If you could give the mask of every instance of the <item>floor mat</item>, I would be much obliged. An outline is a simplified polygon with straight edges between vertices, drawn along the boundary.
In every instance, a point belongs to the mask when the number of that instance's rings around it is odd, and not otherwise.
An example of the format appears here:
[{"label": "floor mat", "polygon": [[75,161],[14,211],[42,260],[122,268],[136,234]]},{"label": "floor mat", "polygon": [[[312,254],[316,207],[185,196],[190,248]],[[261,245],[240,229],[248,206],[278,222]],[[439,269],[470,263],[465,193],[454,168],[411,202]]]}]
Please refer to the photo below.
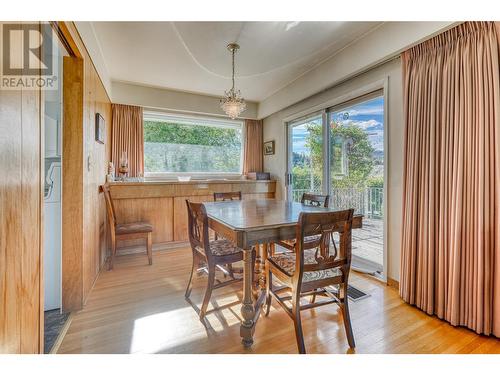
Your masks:
[{"label": "floor mat", "polygon": [[67,320],[70,314],[68,313],[60,313],[60,309],[56,309],[52,310],[44,311],[44,353],[46,354],[50,352],[52,348]]},{"label": "floor mat", "polygon": [[370,295],[350,285],[348,285],[347,293],[349,298],[353,301],[355,302],[365,298],[369,297]]}]

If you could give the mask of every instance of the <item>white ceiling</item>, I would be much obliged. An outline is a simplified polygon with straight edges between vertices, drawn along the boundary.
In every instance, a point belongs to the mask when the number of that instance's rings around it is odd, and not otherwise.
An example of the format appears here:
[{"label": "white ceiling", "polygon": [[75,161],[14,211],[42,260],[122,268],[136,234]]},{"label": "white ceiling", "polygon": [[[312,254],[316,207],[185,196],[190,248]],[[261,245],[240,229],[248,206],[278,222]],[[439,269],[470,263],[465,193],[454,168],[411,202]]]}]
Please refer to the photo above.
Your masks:
[{"label": "white ceiling", "polygon": [[380,22],[93,22],[92,25],[107,72],[111,80],[129,82],[137,84],[219,96],[230,87],[231,60],[225,45],[236,40],[242,47],[236,56],[236,85],[246,100],[261,101],[275,93],[341,50],[348,45],[379,26]]}]

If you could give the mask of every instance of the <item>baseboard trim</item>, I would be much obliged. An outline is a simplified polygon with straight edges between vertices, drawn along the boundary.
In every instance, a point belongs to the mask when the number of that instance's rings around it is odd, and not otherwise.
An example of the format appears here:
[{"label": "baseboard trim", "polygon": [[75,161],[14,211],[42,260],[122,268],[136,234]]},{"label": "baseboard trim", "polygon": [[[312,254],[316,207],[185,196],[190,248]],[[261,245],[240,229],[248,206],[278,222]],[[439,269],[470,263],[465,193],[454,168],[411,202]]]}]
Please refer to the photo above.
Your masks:
[{"label": "baseboard trim", "polygon": [[387,286],[394,288],[399,290],[399,281],[395,280],[391,278],[387,277]]},{"label": "baseboard trim", "polygon": [[75,312],[71,312],[69,316],[59,334],[50,351],[48,354],[57,354],[58,351],[67,332],[73,319],[74,313]]}]

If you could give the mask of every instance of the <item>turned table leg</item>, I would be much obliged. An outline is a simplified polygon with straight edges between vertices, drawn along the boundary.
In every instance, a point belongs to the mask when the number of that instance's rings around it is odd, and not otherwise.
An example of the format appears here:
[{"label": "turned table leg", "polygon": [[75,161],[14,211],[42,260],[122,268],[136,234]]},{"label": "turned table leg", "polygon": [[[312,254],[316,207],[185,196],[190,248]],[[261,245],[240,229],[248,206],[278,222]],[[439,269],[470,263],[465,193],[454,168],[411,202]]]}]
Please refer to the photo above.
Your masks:
[{"label": "turned table leg", "polygon": [[257,285],[257,289],[265,290],[266,286],[266,285],[265,263],[267,259],[268,253],[269,244],[265,243],[265,244],[261,245],[261,252],[260,265],[259,263],[260,269],[258,275]]},{"label": "turned table leg", "polygon": [[250,347],[253,343],[254,318],[255,312],[253,299],[252,284],[253,279],[252,268],[252,248],[248,249],[244,249],[243,259],[244,263],[243,278],[243,299],[241,311],[243,319],[240,329],[240,336],[242,337],[242,341],[245,347]]}]

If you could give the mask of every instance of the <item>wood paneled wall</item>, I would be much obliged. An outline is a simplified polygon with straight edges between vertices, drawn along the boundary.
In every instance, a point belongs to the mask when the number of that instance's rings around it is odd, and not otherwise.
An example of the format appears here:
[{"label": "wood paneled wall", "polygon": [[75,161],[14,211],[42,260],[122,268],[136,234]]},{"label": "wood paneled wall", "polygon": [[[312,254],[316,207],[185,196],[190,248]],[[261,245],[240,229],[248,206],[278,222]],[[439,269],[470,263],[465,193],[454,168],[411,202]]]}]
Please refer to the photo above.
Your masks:
[{"label": "wood paneled wall", "polygon": [[[10,91],[0,90],[0,189],[0,353],[43,353],[43,181],[44,177],[43,122],[43,90],[26,90]],[[73,50],[74,56],[66,58],[64,64],[72,76],[72,84],[66,87],[64,116],[68,123],[63,125],[63,210],[68,209],[63,216],[63,305],[68,311],[81,308],[96,278],[105,257],[105,211],[103,198],[99,196],[98,188],[105,180],[107,162],[110,158],[111,103],[73,23],[55,23],[60,26],[59,33],[72,39],[66,44]],[[95,112],[101,113],[105,120],[107,131],[105,146],[94,141]],[[19,48],[20,57],[24,52]]]},{"label": "wood paneled wall", "polygon": [[[39,353],[43,347],[43,282],[41,272],[43,234],[41,230],[42,216],[42,170],[41,156],[43,152],[41,132],[43,128],[41,110],[42,91],[38,90],[0,91],[0,172],[2,177],[0,183],[0,353]],[[24,52],[19,47],[19,54]]]},{"label": "wood paneled wall", "polygon": [[[63,279],[68,281],[67,289],[63,283],[63,308],[67,311],[81,309],[90,291],[105,260],[106,254],[106,222],[104,198],[99,194],[99,186],[105,183],[107,164],[111,156],[111,102],[83,43],[73,23],[61,23],[61,28],[65,36],[71,39],[70,45],[77,50],[77,56],[71,59],[78,60],[67,63],[76,65],[81,64],[82,84],[81,91],[77,93],[73,92],[75,104],[82,103],[82,117],[65,125],[64,132],[72,132],[75,137],[72,147],[76,147],[78,154],[71,160],[66,160],[63,171],[64,177],[63,183],[67,181],[82,180],[81,190],[67,190],[63,195],[63,206],[65,201],[72,200],[72,204],[76,206],[74,210],[69,211],[63,219],[63,244],[66,251],[71,251],[72,257],[63,257]],[[106,126],[106,134],[105,145],[95,141],[95,119],[96,113],[100,113],[104,118]],[[76,212],[80,215],[77,219],[80,230],[74,230],[71,221],[71,217]],[[65,246],[66,242],[74,248],[68,250]],[[65,141],[63,132],[63,144]]]}]

